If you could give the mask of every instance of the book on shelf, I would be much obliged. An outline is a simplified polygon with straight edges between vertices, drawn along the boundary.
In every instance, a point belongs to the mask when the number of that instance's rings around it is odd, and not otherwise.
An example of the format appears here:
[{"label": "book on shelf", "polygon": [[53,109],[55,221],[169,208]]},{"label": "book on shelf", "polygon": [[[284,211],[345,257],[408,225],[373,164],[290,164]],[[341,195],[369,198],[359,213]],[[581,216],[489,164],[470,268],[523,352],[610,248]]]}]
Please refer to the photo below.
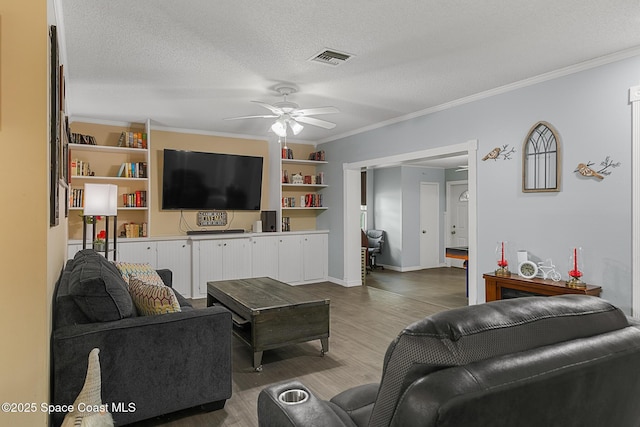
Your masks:
[{"label": "book on shelf", "polygon": [[295,197],[282,197],[282,207],[295,207]]},{"label": "book on shelf", "polygon": [[324,150],[320,150],[322,151],[313,152],[309,154],[308,160],[317,161],[325,161],[325,154]]},{"label": "book on shelf", "polygon": [[128,223],[123,225],[123,232],[121,233],[121,237],[132,238],[147,237],[147,224],[148,223],[144,222],[140,224],[136,223]]},{"label": "book on shelf", "polygon": [[289,148],[282,148],[281,153],[282,159],[294,159],[293,152],[293,150]]},{"label": "book on shelf", "polygon": [[301,197],[301,201],[300,206],[303,207],[322,207],[322,194],[316,193],[309,193],[302,196]]},{"label": "book on shelf", "polygon": [[146,149],[148,146],[148,138],[147,133],[143,132],[123,131],[120,136],[118,142],[118,147],[135,148],[139,148]]},{"label": "book on shelf", "polygon": [[76,158],[71,160],[71,168],[70,166],[72,176],[88,176],[92,175],[89,162],[86,162]]},{"label": "book on shelf", "polygon": [[71,137],[70,142],[74,144],[93,145],[97,145],[96,141],[94,137],[90,135],[86,135],[78,133],[71,133]]},{"label": "book on shelf", "polygon": [[291,231],[290,224],[290,217],[282,217],[282,231]]},{"label": "book on shelf", "polygon": [[127,162],[121,164],[117,175],[118,177],[137,178],[147,178],[147,162]]},{"label": "book on shelf", "polygon": [[147,192],[143,190],[139,190],[132,193],[122,193],[123,203],[123,207],[147,207]]},{"label": "book on shelf", "polygon": [[72,188],[70,195],[70,199],[69,203],[71,208],[82,208],[83,206],[83,197],[84,189],[82,188]]}]

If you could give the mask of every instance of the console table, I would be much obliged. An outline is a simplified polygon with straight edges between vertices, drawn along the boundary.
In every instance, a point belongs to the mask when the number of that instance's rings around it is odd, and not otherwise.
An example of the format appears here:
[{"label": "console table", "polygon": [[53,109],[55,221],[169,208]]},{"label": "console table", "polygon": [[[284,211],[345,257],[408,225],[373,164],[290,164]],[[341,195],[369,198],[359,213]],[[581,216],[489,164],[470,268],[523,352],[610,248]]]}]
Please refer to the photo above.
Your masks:
[{"label": "console table", "polygon": [[482,275],[485,280],[485,293],[487,302],[502,299],[529,296],[548,296],[566,294],[579,294],[599,296],[602,290],[600,286],[588,285],[583,289],[568,287],[564,281],[555,282],[548,279],[546,280],[539,278],[526,279],[516,274],[509,276],[498,276],[493,273],[486,273]]}]

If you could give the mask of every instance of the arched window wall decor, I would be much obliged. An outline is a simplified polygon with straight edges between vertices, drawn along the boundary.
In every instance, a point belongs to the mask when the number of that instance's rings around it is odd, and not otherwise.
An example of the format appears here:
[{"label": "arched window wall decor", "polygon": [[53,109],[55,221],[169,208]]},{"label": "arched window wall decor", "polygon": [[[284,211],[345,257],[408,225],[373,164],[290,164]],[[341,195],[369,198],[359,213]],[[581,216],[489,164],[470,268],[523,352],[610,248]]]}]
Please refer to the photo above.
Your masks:
[{"label": "arched window wall decor", "polygon": [[525,140],[523,146],[523,177],[522,188],[523,192],[556,192],[560,191],[560,182],[561,174],[560,165],[561,153],[560,140],[557,132],[549,123],[543,122],[538,122],[532,127]]}]

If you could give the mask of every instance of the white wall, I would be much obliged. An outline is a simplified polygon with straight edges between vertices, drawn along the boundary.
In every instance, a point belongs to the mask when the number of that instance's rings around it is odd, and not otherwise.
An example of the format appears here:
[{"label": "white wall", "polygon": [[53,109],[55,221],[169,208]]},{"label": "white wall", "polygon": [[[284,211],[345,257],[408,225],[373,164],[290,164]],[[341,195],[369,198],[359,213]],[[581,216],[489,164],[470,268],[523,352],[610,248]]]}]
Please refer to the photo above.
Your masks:
[{"label": "white wall", "polygon": [[[478,266],[478,300],[484,299],[482,273],[495,269],[493,250],[496,241],[507,240],[514,243],[514,247],[526,249],[541,258],[551,257],[566,278],[570,247],[578,245],[583,247],[586,261],[585,281],[603,286],[603,296],[629,313],[631,305],[631,109],[628,99],[628,89],[640,82],[640,57],[634,57],[515,90],[364,133],[319,145],[331,161],[325,172],[332,178],[332,186],[324,192],[330,211],[318,221],[318,228],[331,228],[329,244],[329,272],[331,277],[342,278],[344,264],[343,235],[342,164],[457,144],[477,138],[479,158],[494,147],[507,144],[517,150],[512,160],[477,162]],[[541,119],[550,123],[559,131],[562,147],[562,180],[560,193],[521,193],[521,145],[530,127]],[[607,155],[622,164],[603,180],[583,179],[573,172],[578,163],[590,161],[599,164]]]}]

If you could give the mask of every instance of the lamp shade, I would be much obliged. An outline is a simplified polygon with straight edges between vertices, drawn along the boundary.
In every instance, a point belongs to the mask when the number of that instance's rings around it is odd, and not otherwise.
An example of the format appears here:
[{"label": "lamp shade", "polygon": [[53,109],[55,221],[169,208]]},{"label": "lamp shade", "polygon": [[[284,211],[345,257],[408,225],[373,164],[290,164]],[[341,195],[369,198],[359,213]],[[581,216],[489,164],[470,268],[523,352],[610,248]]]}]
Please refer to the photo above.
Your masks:
[{"label": "lamp shade", "polygon": [[290,127],[294,134],[294,135],[298,135],[303,129],[304,128],[301,124],[294,120],[289,120],[288,123]]},{"label": "lamp shade", "polygon": [[84,189],[84,216],[95,216],[100,215],[109,216],[113,216],[117,215],[117,186],[112,184],[85,184]]},{"label": "lamp shade", "polygon": [[271,125],[271,130],[277,135],[281,137],[285,137],[286,135],[286,124],[283,120],[278,120]]}]

